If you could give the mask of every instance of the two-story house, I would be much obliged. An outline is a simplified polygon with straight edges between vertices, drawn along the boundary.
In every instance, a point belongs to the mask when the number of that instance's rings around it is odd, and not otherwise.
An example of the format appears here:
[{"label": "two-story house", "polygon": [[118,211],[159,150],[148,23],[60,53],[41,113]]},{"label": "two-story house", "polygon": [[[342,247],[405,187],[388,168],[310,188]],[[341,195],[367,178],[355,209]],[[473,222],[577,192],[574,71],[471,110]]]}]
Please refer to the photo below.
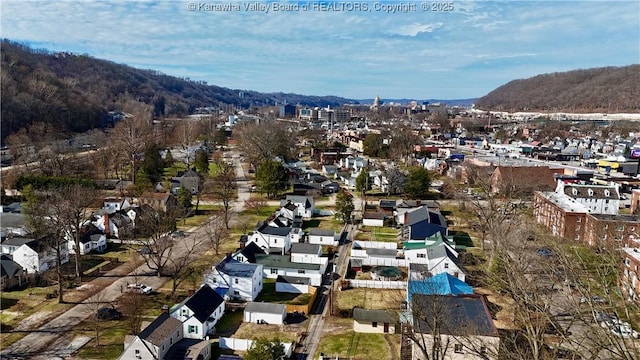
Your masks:
[{"label": "two-story house", "polygon": [[300,277],[309,279],[310,285],[315,286],[320,286],[322,282],[322,277],[326,268],[326,264],[324,264],[324,269],[322,264],[302,263],[292,262],[289,255],[271,255],[256,255],[256,263],[262,265],[263,273],[263,277],[268,278],[277,279],[278,275]]},{"label": "two-story house", "polygon": [[170,315],[182,322],[184,338],[197,339],[205,339],[208,334],[215,332],[215,325],[223,315],[225,310],[225,303],[223,297],[208,285],[206,283],[192,295],[176,306],[172,308]]},{"label": "two-story house", "polygon": [[315,203],[313,197],[309,196],[293,195],[287,195],[285,199],[281,201],[281,206],[285,206],[289,203],[293,204],[297,207],[298,211],[298,215],[302,216],[303,219],[310,219],[315,211]]},{"label": "two-story house", "polygon": [[[7,254],[12,255],[13,260],[21,266],[28,274],[41,273],[57,266],[57,251],[52,247],[53,241],[48,237],[39,238],[39,239],[19,237],[13,237],[4,240],[0,245],[3,254]],[[60,243],[59,247],[61,264],[66,264],[69,260],[69,254],[67,242],[65,240]]]},{"label": "two-story house", "polygon": [[212,270],[205,278],[205,283],[212,288],[228,288],[226,297],[233,299],[242,299],[248,301],[253,301],[262,290],[263,286],[262,277],[263,279],[263,266],[260,264],[242,263],[229,256],[216,265],[214,265]]},{"label": "two-story house", "polygon": [[121,360],[154,360],[165,359],[172,346],[183,339],[183,325],[181,321],[171,316],[167,313],[162,313],[136,336],[128,335],[125,338],[125,349],[118,359]]},{"label": "two-story house", "polygon": [[290,251],[291,244],[300,242],[304,234],[300,228],[284,227],[273,227],[266,223],[264,223],[251,234],[249,235],[247,243],[254,242],[268,253],[277,253],[283,255]]},{"label": "two-story house", "polygon": [[445,242],[441,234],[439,233],[423,241],[409,241],[404,243],[403,250],[405,259],[413,266],[421,263],[432,276],[440,273],[446,272],[463,281],[466,277],[454,260],[458,258],[458,254],[451,244]]}]

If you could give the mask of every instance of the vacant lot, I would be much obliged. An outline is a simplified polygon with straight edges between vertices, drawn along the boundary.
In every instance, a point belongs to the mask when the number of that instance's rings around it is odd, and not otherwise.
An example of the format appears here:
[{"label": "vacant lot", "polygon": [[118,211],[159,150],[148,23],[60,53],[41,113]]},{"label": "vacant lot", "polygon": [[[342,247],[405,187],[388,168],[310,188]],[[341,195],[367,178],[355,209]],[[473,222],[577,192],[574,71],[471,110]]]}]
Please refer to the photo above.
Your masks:
[{"label": "vacant lot", "polygon": [[[356,333],[352,331],[341,332],[322,335],[318,351],[326,355],[332,356],[338,356],[351,359],[377,359],[381,360],[388,359],[399,359],[399,351],[400,335],[388,335],[376,334]],[[385,337],[389,337],[388,341]]]},{"label": "vacant lot", "polygon": [[394,309],[400,309],[400,302],[406,299],[406,290],[387,290],[377,289],[355,288],[336,292],[336,298],[339,309],[344,310],[350,310],[356,307],[379,310]]},{"label": "vacant lot", "polygon": [[386,227],[380,227],[362,226],[355,238],[357,240],[369,241],[390,242],[396,242],[398,235],[398,229]]}]

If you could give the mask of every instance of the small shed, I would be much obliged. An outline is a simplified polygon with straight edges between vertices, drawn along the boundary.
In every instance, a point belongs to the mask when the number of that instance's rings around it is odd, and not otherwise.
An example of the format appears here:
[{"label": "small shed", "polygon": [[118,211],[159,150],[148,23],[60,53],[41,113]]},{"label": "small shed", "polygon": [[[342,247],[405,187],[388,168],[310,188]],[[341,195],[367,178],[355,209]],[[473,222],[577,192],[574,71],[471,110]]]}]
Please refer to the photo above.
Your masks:
[{"label": "small shed", "polygon": [[382,212],[373,212],[365,211],[363,215],[363,225],[368,226],[383,227],[384,225],[385,214]]},{"label": "small shed", "polygon": [[398,321],[398,316],[392,312],[380,310],[370,310],[359,308],[354,308],[353,313],[353,317],[354,321],[353,326],[354,332],[367,333],[379,333],[383,334],[390,333],[395,333],[395,328]]},{"label": "small shed", "polygon": [[325,229],[313,228],[309,230],[308,240],[310,244],[315,244],[333,246],[337,245],[337,236],[335,230],[329,229]]},{"label": "small shed", "polygon": [[253,323],[263,324],[282,325],[286,317],[286,306],[283,304],[256,302],[248,302],[245,308],[244,313],[243,321]]}]

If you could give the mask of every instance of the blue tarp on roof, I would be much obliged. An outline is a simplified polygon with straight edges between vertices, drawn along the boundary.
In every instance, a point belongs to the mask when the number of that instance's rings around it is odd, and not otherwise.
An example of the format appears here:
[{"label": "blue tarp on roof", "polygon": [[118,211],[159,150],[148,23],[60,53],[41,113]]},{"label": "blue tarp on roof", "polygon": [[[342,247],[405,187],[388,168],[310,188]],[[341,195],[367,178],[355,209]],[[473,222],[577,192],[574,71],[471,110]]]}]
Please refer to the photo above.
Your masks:
[{"label": "blue tarp on roof", "polygon": [[409,280],[408,284],[407,299],[410,303],[413,294],[436,295],[450,295],[473,294],[473,290],[472,287],[455,277],[447,273],[440,273],[430,278],[421,280]]}]

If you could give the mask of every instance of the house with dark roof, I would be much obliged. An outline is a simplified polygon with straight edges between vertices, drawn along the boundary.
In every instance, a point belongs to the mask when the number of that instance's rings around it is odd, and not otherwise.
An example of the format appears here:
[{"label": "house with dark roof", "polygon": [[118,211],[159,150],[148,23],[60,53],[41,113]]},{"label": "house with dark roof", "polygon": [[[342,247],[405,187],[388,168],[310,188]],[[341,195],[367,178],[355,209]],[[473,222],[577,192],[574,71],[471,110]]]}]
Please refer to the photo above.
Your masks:
[{"label": "house with dark roof", "polygon": [[147,192],[138,197],[138,201],[141,206],[146,204],[158,211],[162,211],[164,212],[172,210],[179,208],[178,207],[177,199],[173,195],[169,193],[165,193]]},{"label": "house with dark roof", "polygon": [[366,226],[383,227],[384,225],[385,214],[383,212],[373,211],[366,211],[363,213],[363,217],[362,224]]},{"label": "house with dark roof", "polygon": [[290,255],[291,261],[295,263],[304,263],[321,264],[325,269],[328,262],[328,257],[322,257],[322,249],[321,245],[317,244],[301,243],[292,244]]},{"label": "house with dark roof", "polygon": [[212,289],[219,288],[228,288],[226,297],[230,299],[241,299],[247,301],[253,301],[263,289],[263,268],[262,264],[243,263],[233,259],[231,256],[228,256],[213,267],[211,272],[205,276],[205,284],[209,285]]},{"label": "house with dark roof", "polygon": [[412,359],[425,359],[421,349],[433,349],[436,342],[440,344],[441,349],[440,354],[446,351],[446,359],[464,360],[469,359],[497,359],[500,342],[500,337],[490,314],[483,296],[479,295],[467,295],[451,296],[414,294],[412,298],[411,313],[412,328],[414,333],[412,345]]},{"label": "house with dark roof", "polygon": [[373,310],[358,308],[353,308],[353,328],[354,332],[365,333],[391,334],[395,333],[397,323],[399,322],[398,315],[390,311],[378,310]]},{"label": "house with dark roof", "polygon": [[332,246],[336,246],[338,243],[338,237],[335,230],[329,229],[325,229],[313,228],[309,230],[308,237],[308,243],[313,244]]},{"label": "house with dark roof", "polygon": [[232,254],[232,258],[237,261],[245,263],[256,263],[256,254],[265,254],[267,253],[254,242],[249,243],[245,245],[244,243],[240,242],[241,246],[239,250]]},{"label": "house with dark roof", "polygon": [[248,243],[254,242],[266,252],[269,253],[277,253],[283,255],[289,252],[292,243],[299,243],[305,233],[300,228],[286,227],[278,227],[270,226],[266,223],[262,223],[254,232],[249,235]]},{"label": "house with dark roof", "polygon": [[219,319],[223,316],[225,309],[225,300],[216,291],[205,283],[200,289],[182,302],[171,309],[170,315],[182,322],[184,338],[197,339],[205,339],[207,335],[215,331],[215,326]]},{"label": "house with dark roof", "polygon": [[459,255],[451,241],[440,233],[437,233],[421,241],[408,241],[403,243],[403,251],[405,259],[410,263],[410,268],[416,268],[420,267],[420,271],[430,276],[446,272],[463,281],[465,280],[465,275],[455,261]]},{"label": "house with dark roof", "polygon": [[286,305],[282,304],[257,302],[250,302],[246,304],[244,311],[243,321],[249,323],[279,325],[283,324],[286,317]]},{"label": "house with dark roof", "polygon": [[315,211],[315,203],[313,197],[309,196],[295,195],[287,195],[285,199],[282,200],[280,205],[284,206],[288,203],[294,204],[298,209],[298,214],[304,219],[310,219]]},{"label": "house with dark roof", "polygon": [[[79,252],[82,256],[91,252],[91,251],[104,252],[107,246],[106,235],[92,223],[86,223],[80,230]],[[76,248],[75,239],[69,235],[67,238],[68,250],[70,254],[76,254]]]},{"label": "house with dark roof", "polygon": [[[37,239],[22,237],[13,237],[5,239],[0,243],[1,253],[12,255],[13,260],[21,266],[28,274],[41,273],[57,266],[57,257],[56,252],[51,245],[51,238],[48,236]],[[69,260],[68,246],[66,242],[61,244],[60,248],[61,254],[61,263],[66,264]]]},{"label": "house with dark roof", "polygon": [[6,254],[2,254],[0,257],[0,290],[10,289],[15,286],[20,286],[27,281],[26,274],[21,266],[12,259],[12,257]]},{"label": "house with dark roof", "polygon": [[173,345],[183,339],[183,329],[182,322],[166,313],[162,313],[136,336],[128,335],[125,338],[125,349],[118,359],[123,360],[133,360],[137,359],[148,360],[155,360],[164,359]]}]

